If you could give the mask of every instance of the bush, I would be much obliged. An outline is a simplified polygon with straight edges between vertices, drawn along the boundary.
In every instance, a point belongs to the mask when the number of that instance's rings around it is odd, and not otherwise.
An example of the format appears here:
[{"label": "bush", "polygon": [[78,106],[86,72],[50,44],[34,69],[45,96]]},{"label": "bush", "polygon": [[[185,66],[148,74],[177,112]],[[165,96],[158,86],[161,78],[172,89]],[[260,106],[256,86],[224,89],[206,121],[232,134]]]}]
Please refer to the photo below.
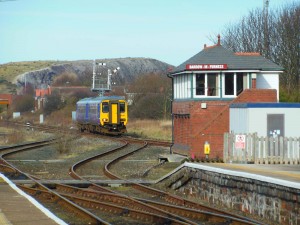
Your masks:
[{"label": "bush", "polygon": [[34,110],[34,97],[33,99],[32,95],[27,94],[25,95],[24,95],[16,97],[16,98],[12,105],[12,109],[15,111],[20,112],[27,112],[33,110]]},{"label": "bush", "polygon": [[65,104],[62,100],[61,96],[57,93],[59,92],[53,92],[52,95],[47,96],[46,102],[44,106],[44,112],[47,116],[48,115],[55,111],[63,108]]},{"label": "bush", "polygon": [[163,117],[162,107],[163,107],[164,96],[160,94],[150,94],[146,95],[140,96],[140,98],[136,100],[135,101],[134,105],[130,106],[129,110],[130,114],[131,117],[141,119],[162,119]]},{"label": "bush", "polygon": [[137,77],[135,81],[128,88],[129,92],[134,93],[132,101],[133,103],[129,109],[129,114],[131,118],[148,119],[170,119],[171,95],[171,79],[166,77],[166,75],[162,74],[153,74],[153,73]]}]

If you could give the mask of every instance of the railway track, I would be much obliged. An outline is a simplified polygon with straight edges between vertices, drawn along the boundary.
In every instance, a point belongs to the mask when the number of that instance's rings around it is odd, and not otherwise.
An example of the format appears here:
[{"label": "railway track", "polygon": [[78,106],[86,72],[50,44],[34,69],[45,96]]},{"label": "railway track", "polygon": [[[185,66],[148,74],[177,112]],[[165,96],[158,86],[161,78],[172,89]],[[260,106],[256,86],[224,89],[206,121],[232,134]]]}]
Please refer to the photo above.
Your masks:
[{"label": "railway track", "polygon": [[[125,180],[110,171],[112,167],[125,158],[139,151],[142,151],[150,145],[169,146],[171,143],[151,141],[147,142],[136,139],[123,137],[113,139],[123,143],[119,146],[108,150],[102,153],[84,159],[72,165],[69,171],[70,175],[75,179],[83,179],[91,184],[86,188],[77,188],[56,183],[45,186],[32,176],[25,174],[36,185],[31,185],[32,188],[22,185],[20,187],[29,193],[39,198],[46,202],[59,202],[64,201],[70,202],[76,206],[65,206],[73,209],[70,212],[79,217],[83,214],[78,212],[73,207],[83,208],[87,213],[91,224],[118,224],[119,222],[112,219],[111,214],[117,215],[117,217],[128,220],[128,224],[158,224],[158,222],[162,224],[257,224],[258,222],[222,211],[214,209],[204,206],[147,186],[139,184],[131,180]],[[103,174],[113,180],[122,180],[124,184],[134,190],[138,190],[142,196],[148,195],[152,198],[136,197],[132,197],[132,195],[125,195],[120,192],[98,185],[90,181],[89,175],[84,175],[84,166],[92,162],[101,159],[106,163],[103,167]],[[9,172],[6,173],[23,173],[1,158],[1,167]],[[12,150],[6,149],[7,153],[3,154],[4,158],[9,155],[13,154],[17,154],[19,150]],[[44,129],[41,127],[33,129]],[[51,133],[51,128],[47,131]],[[33,149],[28,146],[28,150]],[[76,171],[81,171],[79,175]],[[65,200],[57,200],[61,198]]]},{"label": "railway track", "polygon": [[[19,187],[27,192],[33,194],[36,198],[38,195],[43,202],[59,202],[62,200],[58,200],[58,197],[68,199],[76,205],[81,205],[86,208],[86,207],[93,211],[91,215],[95,215],[96,221],[89,222],[89,224],[96,224],[103,223],[103,220],[97,218],[97,212],[93,212],[97,209],[101,211],[107,211],[110,213],[116,212],[115,213],[122,211],[121,215],[125,217],[129,216],[134,218],[135,220],[134,224],[141,224],[143,223],[148,224],[152,224],[158,222],[162,224],[191,224],[193,223],[188,223],[178,220],[172,215],[168,215],[168,213],[153,214],[144,210],[139,210],[139,206],[135,209],[125,208],[116,204],[97,202],[91,199],[87,200],[76,196],[71,196],[65,193],[59,194],[57,192],[49,191],[50,190],[32,177],[33,176],[22,174],[35,183],[32,186],[39,187],[34,193],[34,189],[26,188],[27,187],[22,185]],[[11,151],[2,155],[3,158],[21,152],[30,148],[23,148]],[[21,175],[22,172],[3,159],[3,161],[7,166],[7,168],[15,168],[9,172],[13,172],[18,171]],[[29,149],[32,149],[40,146],[35,146]],[[145,205],[144,203],[140,203],[140,205]],[[82,214],[77,212],[76,215]],[[70,206],[66,206],[64,207],[70,208]],[[142,206],[148,208],[150,206]],[[56,184],[52,184],[52,186]]]},{"label": "railway track", "polygon": [[[154,195],[156,199],[163,199],[164,203],[151,201],[144,199],[138,198],[140,199],[134,198],[137,201],[145,203],[149,206],[151,205],[159,209],[172,214],[176,213],[176,215],[181,215],[185,218],[178,218],[182,220],[186,218],[190,224],[196,223],[196,224],[200,223],[213,221],[212,225],[217,222],[229,224],[257,224],[257,221],[252,221],[246,218],[228,213],[224,211],[218,210],[189,201],[184,199],[150,187],[136,183],[132,181],[126,181],[130,186],[152,196],[152,199]],[[148,146],[148,142],[143,142],[142,146],[138,147],[134,150],[130,151],[120,155],[111,160],[106,164],[104,168],[104,172],[106,176],[112,179],[122,180],[124,179],[110,172],[109,168],[121,160],[136,152],[144,149]],[[117,148],[112,151],[109,151],[104,153],[81,161],[73,166],[70,170],[71,176],[77,179],[86,179],[76,173],[76,170],[81,166],[89,162],[94,159],[103,157],[110,154],[115,151],[120,150]],[[109,189],[101,187],[93,183],[92,189],[98,190],[105,193],[110,192],[115,194],[119,193],[114,192]],[[120,149],[122,149],[129,145],[128,141],[125,137],[124,141],[124,145]],[[142,143],[138,140],[134,140],[134,143]],[[153,141],[151,144],[155,144],[159,145],[160,144]],[[195,217],[197,219],[195,222]],[[128,140],[131,141],[132,139]]]},{"label": "railway track", "polygon": [[41,187],[49,193],[47,197],[43,199],[43,202],[53,202],[59,205],[63,208],[65,213],[68,213],[74,216],[74,214],[76,219],[75,223],[79,224],[83,223],[92,224],[109,224],[100,218],[91,213],[85,209],[75,204],[71,201],[48,188],[44,185],[40,183],[37,179],[30,175],[21,171],[10,163],[5,160],[5,156],[6,157],[13,154],[17,154],[23,151],[27,151],[33,149],[42,147],[53,143],[53,140],[42,141],[6,147],[1,149],[1,152],[5,151],[7,152],[0,155],[0,168],[3,173],[4,170],[5,175],[11,178],[22,177],[22,179],[26,179],[30,180],[36,184],[37,186]]}]

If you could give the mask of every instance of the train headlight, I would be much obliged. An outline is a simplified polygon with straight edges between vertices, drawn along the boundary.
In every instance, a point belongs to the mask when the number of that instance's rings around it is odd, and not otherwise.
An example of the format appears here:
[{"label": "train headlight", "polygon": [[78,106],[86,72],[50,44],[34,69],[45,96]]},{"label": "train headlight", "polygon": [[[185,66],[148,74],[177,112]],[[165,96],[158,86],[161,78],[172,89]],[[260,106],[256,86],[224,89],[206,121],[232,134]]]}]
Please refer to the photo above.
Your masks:
[{"label": "train headlight", "polygon": [[108,122],[108,119],[107,118],[103,118],[102,121],[104,122]]}]

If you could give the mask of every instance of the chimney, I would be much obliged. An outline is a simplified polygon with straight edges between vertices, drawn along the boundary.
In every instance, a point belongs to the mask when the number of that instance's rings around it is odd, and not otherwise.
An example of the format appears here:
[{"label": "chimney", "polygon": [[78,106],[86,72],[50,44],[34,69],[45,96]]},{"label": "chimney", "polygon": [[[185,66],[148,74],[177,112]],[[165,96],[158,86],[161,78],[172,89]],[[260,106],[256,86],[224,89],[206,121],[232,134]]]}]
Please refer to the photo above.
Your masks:
[{"label": "chimney", "polygon": [[216,37],[218,37],[218,41],[217,46],[218,46],[222,45],[220,43],[220,34]]},{"label": "chimney", "polygon": [[207,47],[206,43],[205,45],[204,43],[204,49],[208,48]]}]

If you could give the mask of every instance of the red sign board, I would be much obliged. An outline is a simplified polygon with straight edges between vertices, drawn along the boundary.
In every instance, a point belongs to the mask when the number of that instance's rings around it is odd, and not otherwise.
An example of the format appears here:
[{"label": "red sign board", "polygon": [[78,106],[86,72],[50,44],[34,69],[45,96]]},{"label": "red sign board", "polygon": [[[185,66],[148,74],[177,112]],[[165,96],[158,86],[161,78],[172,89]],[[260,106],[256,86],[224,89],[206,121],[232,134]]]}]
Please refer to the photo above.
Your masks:
[{"label": "red sign board", "polygon": [[246,135],[236,135],[235,140],[235,148],[238,149],[245,149],[246,139]]},{"label": "red sign board", "polygon": [[227,68],[227,64],[186,64],[186,69],[189,70],[226,70]]}]

